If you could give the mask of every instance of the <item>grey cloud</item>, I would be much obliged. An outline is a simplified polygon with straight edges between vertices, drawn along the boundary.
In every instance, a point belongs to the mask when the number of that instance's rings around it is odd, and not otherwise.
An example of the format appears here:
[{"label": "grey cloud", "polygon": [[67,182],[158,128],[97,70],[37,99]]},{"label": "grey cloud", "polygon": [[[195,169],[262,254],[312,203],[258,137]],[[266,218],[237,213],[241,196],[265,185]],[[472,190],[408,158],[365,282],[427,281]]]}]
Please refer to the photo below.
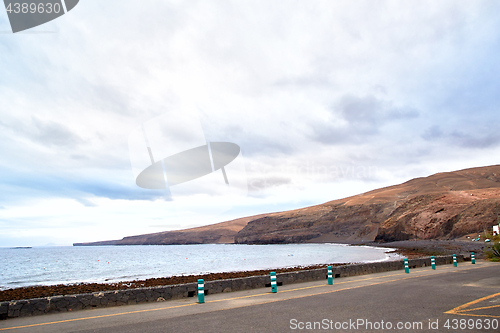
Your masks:
[{"label": "grey cloud", "polygon": [[289,144],[279,141],[271,137],[258,136],[256,137],[250,137],[242,138],[240,145],[242,152],[244,156],[250,157],[258,155],[272,155],[281,154],[288,155],[292,154],[295,150],[291,143]]},{"label": "grey cloud", "polygon": [[76,201],[87,207],[96,207],[99,206],[90,200],[85,198],[75,198]]},{"label": "grey cloud", "polygon": [[415,109],[411,108],[402,108],[394,107],[391,102],[389,102],[378,99],[372,95],[364,97],[358,97],[350,95],[347,95],[341,98],[338,108],[340,115],[351,124],[359,126],[367,126],[378,125],[395,120],[415,118],[419,115]]},{"label": "grey cloud", "polygon": [[239,145],[244,156],[249,157],[259,155],[273,155],[280,154],[291,155],[297,148],[288,140],[280,135],[276,135],[276,133],[286,133],[286,125],[277,122],[273,122],[269,125],[275,124],[276,132],[271,132],[263,134],[254,132],[243,126],[237,124],[233,124],[219,128],[208,123],[204,124],[204,128],[206,136],[209,141],[222,141],[231,142]]},{"label": "grey cloud", "polygon": [[387,88],[382,85],[378,84],[373,86],[373,90],[378,93],[387,94]]},{"label": "grey cloud", "polygon": [[173,122],[167,126],[164,125],[161,132],[163,139],[167,142],[175,143],[186,142],[191,142],[197,133],[193,133],[190,128],[185,128],[181,126],[176,126],[175,121],[171,121]]},{"label": "grey cloud", "polygon": [[357,129],[354,133],[351,129],[341,128],[335,128],[327,124],[319,124],[314,127],[314,134],[313,136],[314,140],[327,144],[338,144],[350,142],[353,143],[361,143],[367,135],[373,134],[373,130],[371,133],[361,129]]},{"label": "grey cloud", "polygon": [[478,129],[472,129],[467,132],[457,130],[450,132],[445,132],[439,125],[434,125],[426,130],[421,136],[425,141],[437,141],[446,142],[452,146],[457,146],[465,148],[488,148],[500,144],[500,134],[495,132]]},{"label": "grey cloud", "polygon": [[[420,115],[417,110],[411,107],[395,107],[392,102],[379,99],[371,95],[363,97],[359,97],[351,95],[344,95],[340,100],[335,107],[331,107],[332,119],[329,123],[321,123],[313,126],[314,130],[313,138],[317,141],[328,144],[349,143],[359,143],[364,142],[369,137],[378,134],[382,126],[394,122],[416,118]],[[347,125],[336,126],[334,118],[339,118],[344,121]]]},{"label": "grey cloud", "polygon": [[59,123],[52,121],[43,121],[32,115],[31,120],[31,124],[18,121],[14,121],[11,125],[0,121],[0,125],[13,134],[16,138],[26,138],[38,144],[45,145],[63,147],[74,147],[84,142],[84,141],[81,137],[74,133],[67,127]]},{"label": "grey cloud", "polygon": [[66,172],[59,171],[54,173],[26,172],[13,168],[9,169],[0,167],[0,174],[4,175],[4,179],[0,186],[0,202],[4,203],[22,201],[26,198],[71,198],[84,205],[90,207],[94,205],[93,198],[102,198],[132,200],[146,200],[153,201],[159,199],[163,199],[167,201],[172,201],[168,191],[145,190],[137,187],[132,180],[125,183],[121,180],[114,179],[110,176],[106,178],[101,178],[95,175],[83,175],[84,171],[81,170],[72,175]]},{"label": "grey cloud", "polygon": [[429,141],[440,138],[443,136],[443,132],[440,126],[434,125],[426,130],[421,136],[424,139],[428,141]]},{"label": "grey cloud", "polygon": [[[112,112],[120,115],[131,116],[135,113],[130,109],[130,99],[134,96],[121,89],[118,87],[107,84],[95,84],[88,82],[85,80],[80,80],[80,82],[77,81],[75,85],[75,91],[79,86],[87,87],[87,102],[91,104],[91,108],[105,112]],[[83,94],[79,90],[76,94]]]},{"label": "grey cloud", "polygon": [[51,121],[42,121],[36,118],[37,117],[32,117],[32,122],[36,130],[30,135],[32,139],[38,143],[56,146],[74,147],[82,143],[83,141],[80,137],[72,132],[66,127],[61,124]]},{"label": "grey cloud", "polygon": [[257,178],[249,179],[248,182],[249,186],[248,187],[249,191],[258,191],[263,190],[267,188],[273,187],[290,184],[292,182],[290,178],[280,177],[260,177],[262,178]]},{"label": "grey cloud", "polygon": [[500,142],[500,133],[489,133],[473,135],[465,133],[459,131],[451,132],[450,138],[458,145],[462,147],[469,148],[487,148],[498,145]]}]

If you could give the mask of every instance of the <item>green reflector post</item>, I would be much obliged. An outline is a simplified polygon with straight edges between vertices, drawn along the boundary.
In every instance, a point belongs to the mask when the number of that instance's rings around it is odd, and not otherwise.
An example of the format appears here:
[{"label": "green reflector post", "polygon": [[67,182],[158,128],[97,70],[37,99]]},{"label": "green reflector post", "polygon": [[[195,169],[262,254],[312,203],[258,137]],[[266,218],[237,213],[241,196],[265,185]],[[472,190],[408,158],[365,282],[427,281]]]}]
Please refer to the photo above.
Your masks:
[{"label": "green reflector post", "polygon": [[404,260],[405,273],[409,273],[409,265],[408,260],[406,257]]},{"label": "green reflector post", "polygon": [[436,269],[435,258],[434,256],[431,256],[431,266],[434,271]]},{"label": "green reflector post", "polygon": [[475,264],[475,256],[474,252],[471,252],[471,263],[474,264]]},{"label": "green reflector post", "polygon": [[327,269],[328,285],[333,285],[333,277],[332,266],[327,266]]},{"label": "green reflector post", "polygon": [[456,267],[457,267],[457,261],[456,254],[453,254],[453,266]]},{"label": "green reflector post", "polygon": [[275,272],[271,272],[270,274],[271,286],[271,291],[274,293],[278,292],[277,291],[277,285],[276,274]]},{"label": "green reflector post", "polygon": [[200,304],[205,302],[204,284],[204,280],[202,279],[198,279],[198,303],[200,303]]}]

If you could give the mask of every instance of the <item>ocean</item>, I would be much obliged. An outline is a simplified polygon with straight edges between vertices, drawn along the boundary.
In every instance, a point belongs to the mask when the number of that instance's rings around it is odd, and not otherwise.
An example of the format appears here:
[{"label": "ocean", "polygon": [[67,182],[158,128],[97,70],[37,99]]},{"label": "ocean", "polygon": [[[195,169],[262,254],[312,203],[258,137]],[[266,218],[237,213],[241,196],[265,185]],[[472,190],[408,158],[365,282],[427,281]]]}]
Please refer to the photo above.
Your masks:
[{"label": "ocean", "polygon": [[10,248],[0,248],[0,290],[28,286],[65,284],[85,282],[113,282],[162,277],[208,273],[243,271],[324,264],[360,262],[371,262],[400,259],[398,255],[388,252],[392,249],[363,246],[351,246],[339,244],[299,244],[265,245],[208,244],[198,245],[136,246],[56,247]]}]

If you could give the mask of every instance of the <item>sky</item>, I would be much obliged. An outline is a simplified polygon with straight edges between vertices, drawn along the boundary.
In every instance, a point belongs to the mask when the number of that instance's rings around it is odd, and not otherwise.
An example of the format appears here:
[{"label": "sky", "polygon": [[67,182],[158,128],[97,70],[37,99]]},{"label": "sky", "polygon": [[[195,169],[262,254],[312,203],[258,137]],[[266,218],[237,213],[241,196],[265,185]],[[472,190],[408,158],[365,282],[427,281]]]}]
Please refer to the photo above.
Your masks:
[{"label": "sky", "polygon": [[[194,227],[262,213],[288,210],[318,204],[441,172],[497,164],[500,151],[499,111],[500,93],[500,3],[496,1],[274,1],[82,0],[71,12],[43,25],[13,35],[6,12],[0,9],[0,246],[35,246],[115,239],[125,236]],[[185,191],[143,189],[136,185],[134,136],[146,124],[164,124],[162,147],[189,149],[188,143],[194,137],[210,142],[232,142],[241,148],[237,178],[246,188],[237,195],[218,195],[208,185]],[[182,125],[181,118],[192,113],[192,125]],[[154,152],[157,160],[167,158],[161,149]]]}]

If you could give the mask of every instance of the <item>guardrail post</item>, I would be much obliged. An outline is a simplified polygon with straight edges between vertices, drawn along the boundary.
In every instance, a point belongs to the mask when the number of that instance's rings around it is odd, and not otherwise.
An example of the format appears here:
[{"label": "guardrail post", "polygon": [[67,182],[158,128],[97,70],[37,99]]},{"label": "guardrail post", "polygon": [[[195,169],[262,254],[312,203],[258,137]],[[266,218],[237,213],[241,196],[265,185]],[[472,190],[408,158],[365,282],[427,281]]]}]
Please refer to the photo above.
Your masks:
[{"label": "guardrail post", "polygon": [[328,273],[327,277],[328,275],[328,285],[333,285],[333,277],[332,266],[327,266]]},{"label": "guardrail post", "polygon": [[474,252],[471,252],[471,263],[474,264],[475,264],[475,256]]},{"label": "guardrail post", "polygon": [[437,269],[436,268],[435,260],[435,256],[431,256],[431,265],[433,270]]},{"label": "guardrail post", "polygon": [[456,267],[457,267],[457,259],[456,254],[453,254],[453,266]]},{"label": "guardrail post", "polygon": [[271,272],[270,274],[271,284],[271,291],[274,293],[278,292],[277,291],[277,285],[276,274],[275,272]]},{"label": "guardrail post", "polygon": [[204,280],[202,279],[198,279],[198,303],[202,304],[203,303],[205,302],[204,282]]},{"label": "guardrail post", "polygon": [[406,257],[404,260],[405,273],[409,273],[409,265],[408,260]]}]

